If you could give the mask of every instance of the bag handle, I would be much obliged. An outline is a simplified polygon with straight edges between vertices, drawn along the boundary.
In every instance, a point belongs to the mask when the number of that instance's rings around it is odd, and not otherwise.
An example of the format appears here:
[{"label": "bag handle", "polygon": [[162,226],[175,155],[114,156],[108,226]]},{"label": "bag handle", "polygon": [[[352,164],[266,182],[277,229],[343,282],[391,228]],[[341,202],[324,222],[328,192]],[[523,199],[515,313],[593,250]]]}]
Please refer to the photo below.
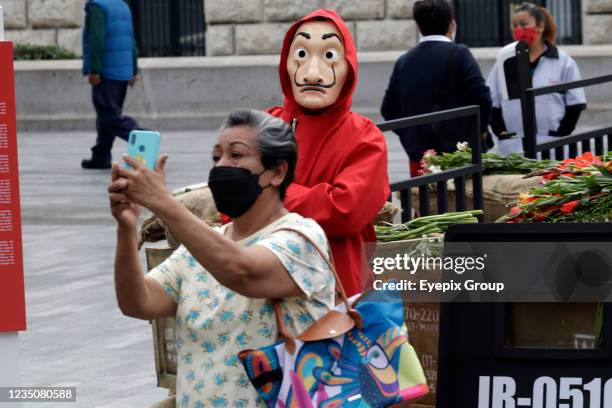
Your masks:
[{"label": "bag handle", "polygon": [[[326,255],[319,245],[313,241],[310,237],[303,232],[295,228],[289,227],[281,227],[274,232],[285,230],[296,233],[302,237],[313,246],[323,259],[333,274],[336,282],[336,288],[339,295],[346,308],[346,313],[355,323],[355,327],[362,328],[362,319],[360,314],[354,309],[350,305],[345,291],[334,266],[333,255],[330,250],[330,260]],[[285,323],[284,314],[282,310],[280,299],[272,299],[272,302],[276,316],[279,334],[285,342],[287,349],[292,355],[295,349],[295,340],[293,336],[289,334]]]}]

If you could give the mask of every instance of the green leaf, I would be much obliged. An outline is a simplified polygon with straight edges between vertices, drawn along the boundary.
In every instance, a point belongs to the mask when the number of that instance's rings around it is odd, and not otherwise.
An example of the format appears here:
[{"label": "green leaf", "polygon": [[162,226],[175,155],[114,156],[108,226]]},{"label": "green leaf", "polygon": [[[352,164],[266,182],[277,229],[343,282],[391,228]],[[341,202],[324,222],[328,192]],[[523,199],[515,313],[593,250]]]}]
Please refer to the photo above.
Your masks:
[{"label": "green leaf", "polygon": [[612,173],[605,168],[607,167],[601,166],[595,166],[602,174],[604,177],[608,178],[612,178]]},{"label": "green leaf", "polygon": [[80,58],[76,54],[64,48],[56,46],[46,46],[30,44],[16,44],[14,48],[14,60],[53,60],[76,59]]}]

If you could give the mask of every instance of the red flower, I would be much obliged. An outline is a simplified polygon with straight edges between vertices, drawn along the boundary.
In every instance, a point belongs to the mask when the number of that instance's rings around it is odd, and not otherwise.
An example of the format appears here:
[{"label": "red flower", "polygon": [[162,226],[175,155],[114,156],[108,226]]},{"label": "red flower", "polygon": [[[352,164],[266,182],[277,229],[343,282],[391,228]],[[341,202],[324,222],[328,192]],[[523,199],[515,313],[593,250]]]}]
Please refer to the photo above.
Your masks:
[{"label": "red flower", "polygon": [[564,203],[561,207],[561,212],[568,214],[572,213],[579,204],[581,202],[578,200],[575,200]]},{"label": "red flower", "polygon": [[512,207],[510,211],[510,212],[512,215],[516,214],[521,211],[521,208],[517,206],[516,207]]},{"label": "red flower", "polygon": [[556,179],[558,177],[558,173],[552,172],[550,173],[546,173],[548,174],[543,175],[543,179],[548,181]]},{"label": "red flower", "polygon": [[548,208],[544,210],[540,210],[534,211],[534,220],[537,221],[542,221],[544,220],[559,209],[559,205],[553,205]]},{"label": "red flower", "polygon": [[595,165],[599,165],[603,164],[601,160],[598,156],[594,156],[591,152],[587,152],[573,159],[564,159],[559,167],[561,169],[567,169],[572,166],[581,169],[589,167]]}]

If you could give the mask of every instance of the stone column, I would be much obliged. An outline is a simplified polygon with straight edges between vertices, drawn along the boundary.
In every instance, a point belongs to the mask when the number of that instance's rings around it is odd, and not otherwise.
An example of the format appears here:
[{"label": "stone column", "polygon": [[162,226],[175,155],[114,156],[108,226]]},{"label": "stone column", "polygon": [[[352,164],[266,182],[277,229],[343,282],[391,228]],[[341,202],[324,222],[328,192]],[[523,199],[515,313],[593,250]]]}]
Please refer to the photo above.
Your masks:
[{"label": "stone column", "polygon": [[583,40],[584,44],[612,44],[612,0],[586,0],[586,13],[584,17],[583,32]]},{"label": "stone column", "polygon": [[6,35],[7,39],[17,44],[54,45],[59,45],[76,53],[77,55],[81,53],[81,29],[84,19],[84,0],[0,0],[0,5],[4,8]]}]

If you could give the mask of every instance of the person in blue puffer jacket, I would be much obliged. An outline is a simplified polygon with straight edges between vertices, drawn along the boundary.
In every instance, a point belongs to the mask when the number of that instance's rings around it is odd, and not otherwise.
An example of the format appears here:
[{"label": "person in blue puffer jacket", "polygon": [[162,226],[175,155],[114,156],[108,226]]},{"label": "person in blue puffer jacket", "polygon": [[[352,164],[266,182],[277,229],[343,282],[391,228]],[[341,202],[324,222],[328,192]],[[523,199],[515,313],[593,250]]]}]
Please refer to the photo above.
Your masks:
[{"label": "person in blue puffer jacket", "polygon": [[96,143],[92,148],[92,158],[82,160],[81,165],[83,169],[111,169],[111,151],[116,135],[126,141],[130,132],[135,129],[142,129],[135,120],[128,116],[123,115],[122,111],[128,85],[132,87],[138,78],[137,53],[131,11],[125,0],[88,0],[85,6],[85,23],[83,31],[83,75],[87,76],[92,88],[93,102],[97,116],[96,122],[97,136]]}]

